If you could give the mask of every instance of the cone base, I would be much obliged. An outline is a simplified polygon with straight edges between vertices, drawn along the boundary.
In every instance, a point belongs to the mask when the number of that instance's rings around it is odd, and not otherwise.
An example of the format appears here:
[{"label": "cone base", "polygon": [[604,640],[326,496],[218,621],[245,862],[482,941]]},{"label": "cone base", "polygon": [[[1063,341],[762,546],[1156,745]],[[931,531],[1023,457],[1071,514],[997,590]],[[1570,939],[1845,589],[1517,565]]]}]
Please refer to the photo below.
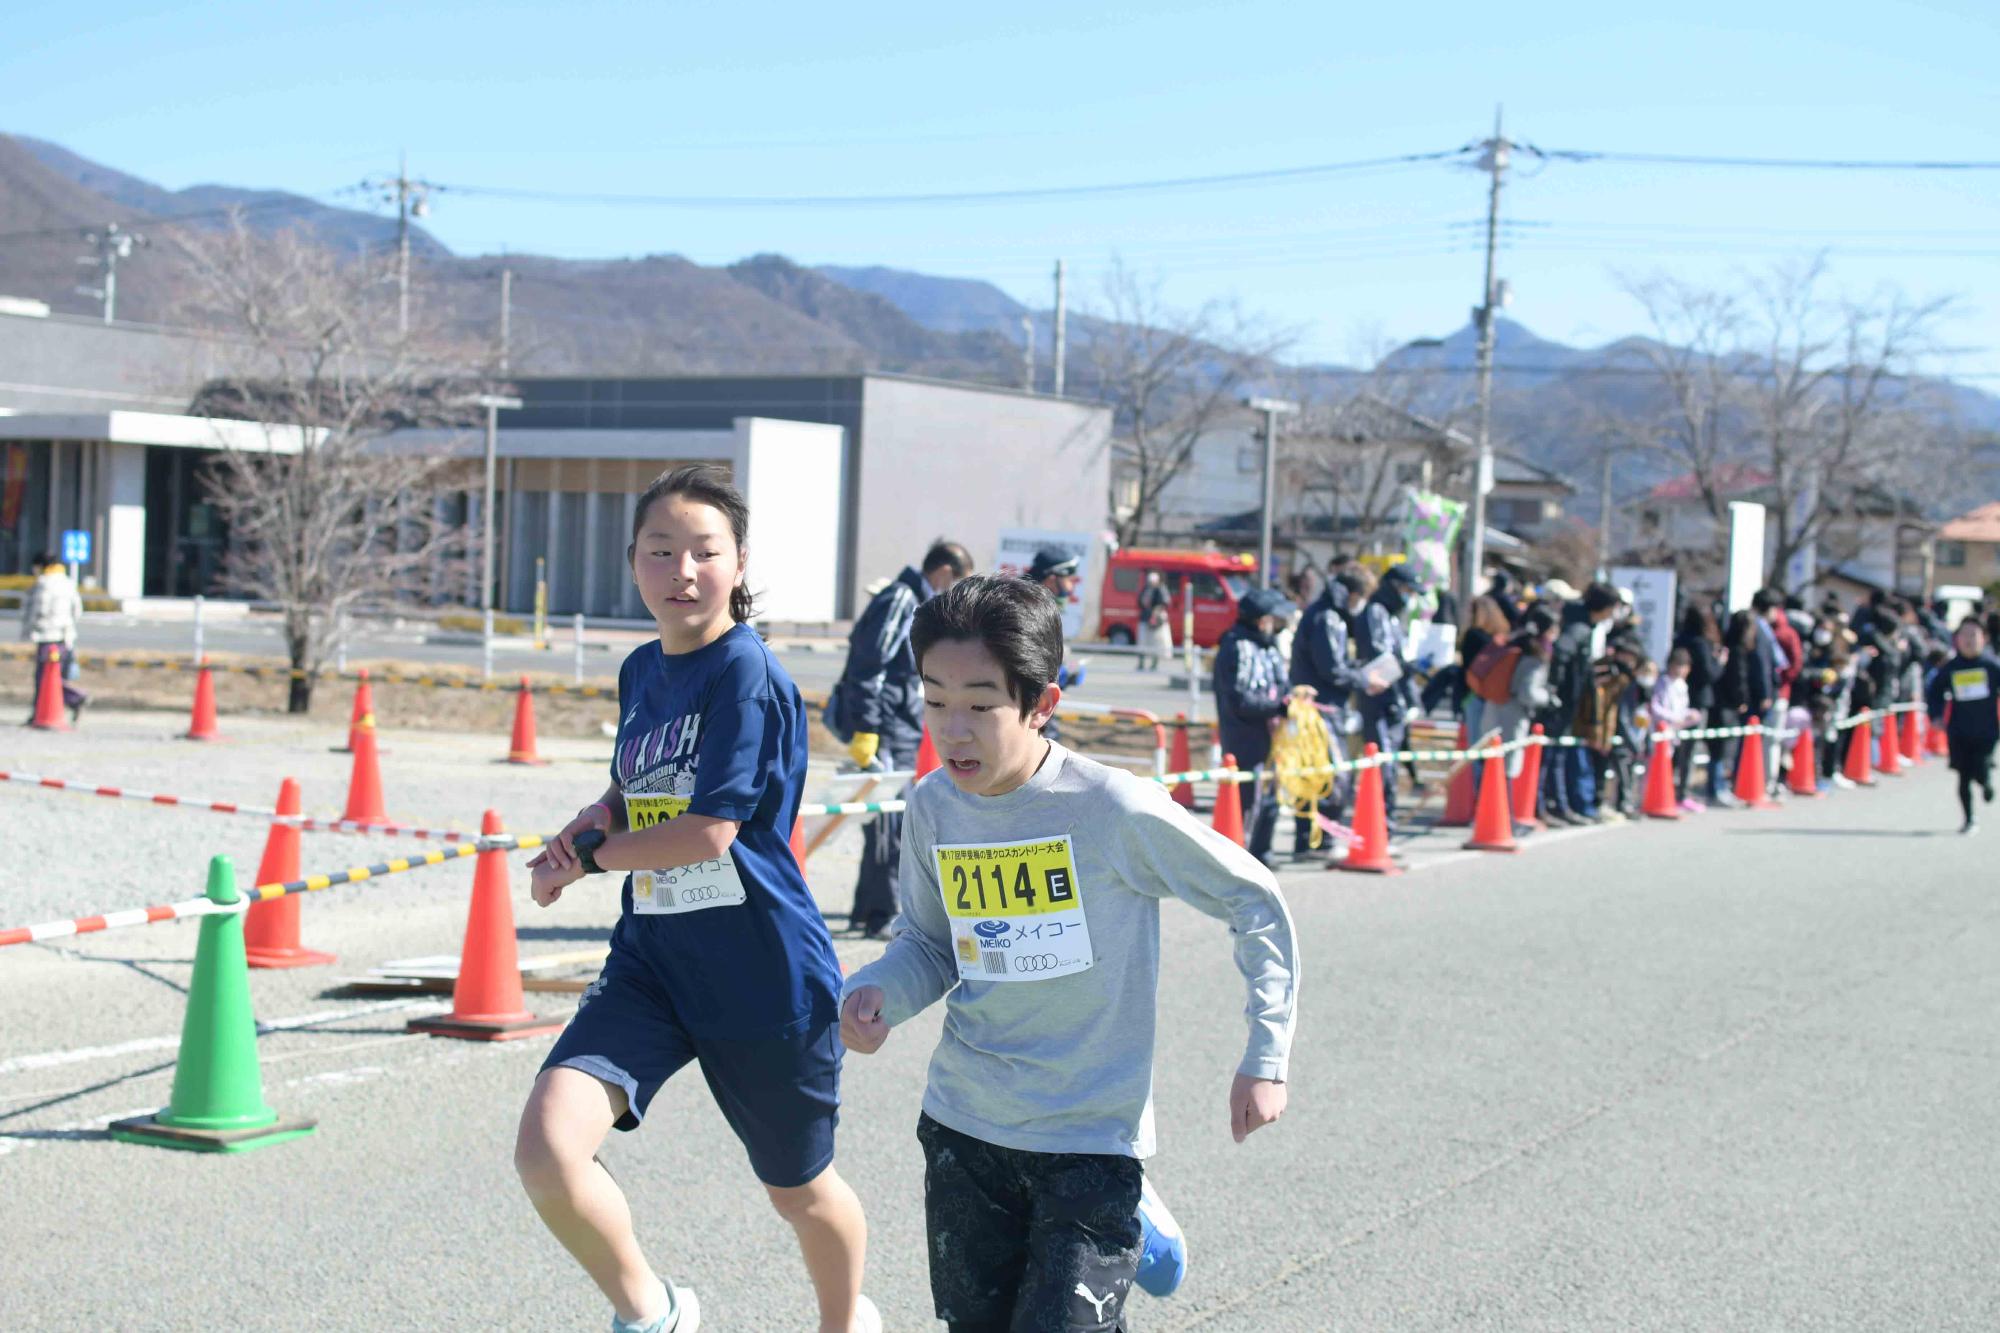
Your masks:
[{"label": "cone base", "polygon": [[225,738],[218,732],[198,733],[191,731],[182,735],[179,739],[202,742],[222,742]]},{"label": "cone base", "polygon": [[202,1152],[243,1152],[306,1136],[316,1129],[316,1120],[281,1117],[270,1125],[240,1130],[206,1130],[177,1127],[160,1122],[156,1113],[113,1122],[109,1127],[110,1136],[117,1140],[141,1145]]},{"label": "cone base", "polygon": [[1353,873],[1363,873],[1390,876],[1398,875],[1404,872],[1404,868],[1391,861],[1358,864],[1344,860],[1329,864],[1328,869]]},{"label": "cone base", "polygon": [[526,755],[511,752],[505,759],[500,762],[512,765],[549,766],[551,761],[532,754]]},{"label": "cone base", "polygon": [[1815,789],[1809,791],[1791,787],[1787,787],[1787,792],[1792,799],[1821,799],[1825,798],[1825,793]]},{"label": "cone base", "polygon": [[301,948],[261,949],[252,947],[245,950],[250,968],[283,969],[333,964],[337,958],[332,954]]},{"label": "cone base", "polygon": [[1676,808],[1663,810],[1646,810],[1642,812],[1647,818],[1661,820],[1678,820],[1683,818],[1684,812]]},{"label": "cone base", "polygon": [[33,729],[57,732],[68,732],[72,729],[68,722],[61,720],[50,722],[37,721],[31,720],[23,725]]},{"label": "cone base", "polygon": [[567,1020],[551,1020],[524,1013],[518,1017],[487,1020],[483,1019],[461,1019],[449,1015],[409,1020],[405,1027],[408,1032],[468,1040],[507,1041],[560,1031],[566,1026]]},{"label": "cone base", "polygon": [[1518,843],[1510,839],[1506,841],[1483,841],[1476,839],[1470,839],[1462,844],[1462,849],[1493,852],[1516,853],[1520,850]]}]

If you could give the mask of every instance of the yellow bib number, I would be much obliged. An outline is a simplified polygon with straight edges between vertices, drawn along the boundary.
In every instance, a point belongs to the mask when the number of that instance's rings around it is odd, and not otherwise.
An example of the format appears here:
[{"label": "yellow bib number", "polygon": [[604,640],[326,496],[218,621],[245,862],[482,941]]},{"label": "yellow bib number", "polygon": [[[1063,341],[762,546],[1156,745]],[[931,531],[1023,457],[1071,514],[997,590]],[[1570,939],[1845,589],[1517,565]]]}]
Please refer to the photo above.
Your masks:
[{"label": "yellow bib number", "polygon": [[1951,677],[1954,699],[1962,701],[1974,701],[1986,699],[1990,694],[1987,672],[1983,669],[1969,669],[1954,672]]},{"label": "yellow bib number", "polygon": [[934,848],[935,862],[961,979],[980,981],[1036,981],[1088,969],[1094,963],[1070,837],[1064,836],[1003,844],[944,845]]},{"label": "yellow bib number", "polygon": [[[747,901],[747,894],[732,858],[726,850],[721,857],[681,866],[633,873],[633,911],[638,914],[675,914],[738,905]],[[679,817],[687,811],[691,799],[683,795],[625,795],[628,827],[636,831]]]}]

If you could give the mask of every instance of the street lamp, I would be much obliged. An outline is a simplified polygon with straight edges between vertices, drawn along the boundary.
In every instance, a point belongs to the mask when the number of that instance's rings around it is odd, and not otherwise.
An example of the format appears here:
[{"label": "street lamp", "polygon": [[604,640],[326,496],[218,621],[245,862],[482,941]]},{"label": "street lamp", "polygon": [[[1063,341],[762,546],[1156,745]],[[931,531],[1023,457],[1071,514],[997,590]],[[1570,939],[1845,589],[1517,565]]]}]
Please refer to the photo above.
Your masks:
[{"label": "street lamp", "polygon": [[1265,586],[1271,586],[1273,570],[1273,534],[1276,422],[1277,416],[1295,414],[1300,410],[1299,404],[1288,400],[1262,397],[1244,397],[1242,406],[1263,414],[1262,503],[1260,526],[1260,567]]},{"label": "street lamp", "polygon": [[486,416],[484,448],[484,486],[482,506],[482,560],[481,605],[483,616],[483,671],[486,678],[491,676],[494,588],[494,516],[496,477],[497,418],[498,410],[520,410],[524,405],[520,398],[499,395],[482,394],[469,397],[465,402],[485,409]]}]

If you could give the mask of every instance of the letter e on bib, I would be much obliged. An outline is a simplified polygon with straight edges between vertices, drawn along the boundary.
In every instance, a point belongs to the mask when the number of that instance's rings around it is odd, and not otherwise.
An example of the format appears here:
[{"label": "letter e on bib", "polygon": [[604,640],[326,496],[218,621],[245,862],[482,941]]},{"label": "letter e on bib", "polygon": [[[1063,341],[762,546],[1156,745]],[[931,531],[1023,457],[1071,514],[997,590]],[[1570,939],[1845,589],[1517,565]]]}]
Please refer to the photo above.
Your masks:
[{"label": "letter e on bib", "polygon": [[993,982],[1042,980],[1090,969],[1094,961],[1069,835],[1010,843],[941,845],[933,849],[944,906],[949,920],[960,979]]}]

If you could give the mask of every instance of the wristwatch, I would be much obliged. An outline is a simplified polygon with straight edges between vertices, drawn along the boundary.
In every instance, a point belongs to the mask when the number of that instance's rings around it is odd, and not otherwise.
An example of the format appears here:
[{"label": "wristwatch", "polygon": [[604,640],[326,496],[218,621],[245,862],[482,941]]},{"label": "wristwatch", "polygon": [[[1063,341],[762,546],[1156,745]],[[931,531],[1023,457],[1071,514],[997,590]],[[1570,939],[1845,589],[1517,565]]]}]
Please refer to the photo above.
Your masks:
[{"label": "wristwatch", "polygon": [[604,830],[592,828],[583,831],[572,837],[572,847],[583,870],[589,874],[607,873],[595,860],[595,853],[604,843],[608,836]]}]

